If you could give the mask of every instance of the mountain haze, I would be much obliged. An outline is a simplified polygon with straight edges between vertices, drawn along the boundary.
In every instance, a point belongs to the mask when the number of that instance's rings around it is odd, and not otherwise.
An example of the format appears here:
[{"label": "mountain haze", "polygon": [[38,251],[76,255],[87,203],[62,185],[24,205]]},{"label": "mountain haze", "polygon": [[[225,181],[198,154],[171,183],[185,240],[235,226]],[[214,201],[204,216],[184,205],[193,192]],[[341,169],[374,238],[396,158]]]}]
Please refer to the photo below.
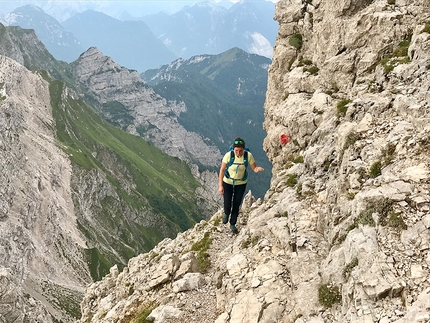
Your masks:
[{"label": "mountain haze", "polygon": [[[267,1],[246,1],[233,4],[229,2],[163,2],[165,9],[157,13],[143,9],[156,6],[153,2],[142,1],[120,2],[122,9],[116,2],[76,1],[32,1],[29,5],[18,6],[24,2],[16,2],[14,11],[4,13],[0,10],[0,22],[6,25],[15,26],[34,30],[53,56],[57,59],[70,63],[90,47],[96,47],[112,58],[119,64],[130,69],[135,69],[141,73],[148,69],[153,69],[179,58],[187,59],[194,55],[209,54],[219,54],[236,46],[247,52],[271,58],[278,25],[273,19],[274,3]],[[186,5],[179,11],[174,13],[168,12],[167,7],[176,7],[181,3]],[[5,6],[4,11],[11,7]]]},{"label": "mountain haze", "polygon": [[236,3],[229,9],[211,2],[200,2],[192,6],[187,6],[177,13],[170,15],[160,13],[142,17],[141,20],[145,21],[157,37],[178,57],[186,59],[198,54],[218,54],[237,46],[247,52],[271,58],[278,25],[273,19],[274,3],[267,1],[242,1]]},{"label": "mountain haze", "polygon": [[27,5],[16,9],[11,13],[6,14],[3,20],[8,26],[18,26],[25,29],[34,29],[38,37],[47,48],[50,53],[58,60],[62,60],[68,62],[74,61],[85,49],[72,33],[65,31],[60,23],[41,9],[33,5]]},{"label": "mountain haze", "polygon": [[177,58],[173,53],[169,51],[163,43],[157,39],[147,25],[141,21],[121,21],[99,12],[88,10],[68,19],[62,23],[65,29],[72,33],[75,37],[79,39],[84,48],[96,47],[105,52],[119,64],[131,69],[142,72],[150,68],[173,60]]},{"label": "mountain haze", "polygon": [[[185,6],[194,5],[197,1],[184,0],[164,1],[95,1],[91,0],[81,1],[56,1],[34,0],[27,1],[23,0],[3,0],[0,9],[0,15],[4,13],[10,12],[17,8],[26,4],[30,3],[41,8],[47,13],[61,23],[76,14],[81,13],[87,10],[92,10],[104,13],[116,19],[123,20],[136,20],[137,17],[153,14],[160,12],[164,12],[168,14],[172,14],[180,10]],[[227,8],[233,6],[230,1],[225,0],[216,3]]]}]

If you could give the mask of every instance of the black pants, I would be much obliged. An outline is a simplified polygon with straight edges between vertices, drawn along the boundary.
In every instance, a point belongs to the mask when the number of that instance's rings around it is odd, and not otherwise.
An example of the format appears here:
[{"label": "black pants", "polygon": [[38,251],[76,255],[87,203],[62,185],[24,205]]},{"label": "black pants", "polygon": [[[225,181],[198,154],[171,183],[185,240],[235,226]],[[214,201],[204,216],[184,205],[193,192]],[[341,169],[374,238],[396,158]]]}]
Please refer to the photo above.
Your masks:
[{"label": "black pants", "polygon": [[246,183],[241,185],[231,185],[223,182],[224,194],[223,193],[224,199],[224,213],[230,217],[230,224],[234,225],[236,224],[240,206],[245,192],[246,187]]}]

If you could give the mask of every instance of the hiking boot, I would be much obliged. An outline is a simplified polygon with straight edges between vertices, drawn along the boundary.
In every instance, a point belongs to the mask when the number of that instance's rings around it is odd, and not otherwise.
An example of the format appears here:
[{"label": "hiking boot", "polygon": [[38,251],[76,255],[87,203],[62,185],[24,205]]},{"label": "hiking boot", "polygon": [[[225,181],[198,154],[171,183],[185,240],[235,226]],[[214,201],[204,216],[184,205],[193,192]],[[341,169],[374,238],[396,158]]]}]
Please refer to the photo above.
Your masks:
[{"label": "hiking boot", "polygon": [[236,234],[238,233],[238,230],[235,225],[230,225],[230,228],[233,233]]},{"label": "hiking boot", "polygon": [[223,224],[226,224],[228,222],[229,218],[229,216],[225,214],[223,216],[223,221],[222,219]]}]

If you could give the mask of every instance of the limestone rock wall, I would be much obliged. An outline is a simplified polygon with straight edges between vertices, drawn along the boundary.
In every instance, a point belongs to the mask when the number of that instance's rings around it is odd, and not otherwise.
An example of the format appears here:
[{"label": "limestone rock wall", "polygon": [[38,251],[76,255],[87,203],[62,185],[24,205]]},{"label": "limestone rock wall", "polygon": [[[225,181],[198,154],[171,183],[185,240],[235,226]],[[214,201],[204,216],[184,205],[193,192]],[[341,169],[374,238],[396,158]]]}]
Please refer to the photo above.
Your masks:
[{"label": "limestone rock wall", "polygon": [[[266,104],[265,128],[268,133],[264,147],[275,168],[272,181],[273,198],[287,185],[295,200],[286,207],[293,244],[299,244],[313,248],[322,258],[312,256],[316,263],[318,275],[307,275],[308,280],[321,280],[315,286],[327,283],[337,285],[342,291],[342,305],[339,311],[331,313],[333,321],[357,321],[376,322],[384,317],[377,309],[379,302],[396,301],[410,307],[421,292],[428,296],[428,283],[415,288],[417,281],[429,279],[429,199],[428,190],[429,170],[428,139],[429,97],[426,89],[429,84],[428,59],[429,33],[424,31],[430,12],[429,3],[422,1],[362,1],[279,1],[275,16],[280,23],[273,62],[270,70]],[[290,144],[283,145],[278,138],[282,133],[291,137]],[[345,277],[345,273],[354,264],[354,270]],[[411,234],[417,239],[411,245]],[[417,268],[419,279],[412,272]]]},{"label": "limestone rock wall", "polygon": [[[0,247],[1,260],[0,265],[1,294],[0,299],[0,322],[25,322],[38,317],[41,322],[51,322],[53,318],[68,320],[57,308],[52,310],[53,317],[47,313],[45,306],[49,306],[48,294],[57,299],[63,287],[75,291],[78,297],[84,292],[84,287],[91,280],[87,266],[81,251],[86,245],[77,228],[70,188],[71,165],[68,159],[56,144],[50,104],[48,83],[39,75],[31,72],[13,60],[0,55]],[[49,286],[42,292],[42,284],[49,281]]]}]

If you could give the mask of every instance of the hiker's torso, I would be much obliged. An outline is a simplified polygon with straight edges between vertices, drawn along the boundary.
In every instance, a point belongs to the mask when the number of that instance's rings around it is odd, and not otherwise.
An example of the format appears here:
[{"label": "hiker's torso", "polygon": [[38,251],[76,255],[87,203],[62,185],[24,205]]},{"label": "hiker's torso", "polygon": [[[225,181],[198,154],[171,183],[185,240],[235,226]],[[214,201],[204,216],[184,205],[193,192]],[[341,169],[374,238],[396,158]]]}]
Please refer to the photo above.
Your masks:
[{"label": "hiker's torso", "polygon": [[[231,178],[227,178],[224,174],[223,182],[233,185],[239,185],[247,183],[247,179],[243,180],[241,179],[245,176],[246,167],[244,164],[244,157],[245,151],[241,157],[237,157],[234,153],[234,161],[232,165],[228,166],[231,157],[231,153],[229,150],[224,156],[222,162],[227,164],[227,169]],[[254,158],[248,150],[247,155],[248,154],[247,161],[248,159],[248,165],[255,164]]]}]

